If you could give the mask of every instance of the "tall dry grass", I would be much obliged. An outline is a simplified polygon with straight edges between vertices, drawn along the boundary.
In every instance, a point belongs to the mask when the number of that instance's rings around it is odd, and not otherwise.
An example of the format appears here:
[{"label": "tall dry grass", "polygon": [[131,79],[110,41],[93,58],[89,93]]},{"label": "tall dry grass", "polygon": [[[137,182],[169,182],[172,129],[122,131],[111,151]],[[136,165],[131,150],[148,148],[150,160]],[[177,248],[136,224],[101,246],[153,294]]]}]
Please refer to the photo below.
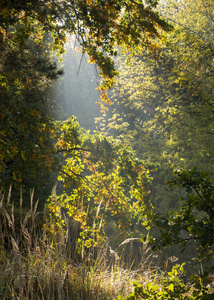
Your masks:
[{"label": "tall dry grass", "polygon": [[[77,237],[75,226],[71,226],[66,216],[64,228],[60,228],[46,211],[40,214],[37,210],[38,200],[34,204],[33,197],[33,190],[30,194],[30,210],[25,210],[22,205],[23,201],[21,193],[19,207],[15,207],[12,203],[11,188],[7,196],[1,193],[0,198],[0,299],[5,300],[22,300],[33,299],[46,300],[83,299],[87,300],[112,299],[117,299],[119,295],[127,296],[132,290],[132,284],[133,280],[138,280],[142,282],[148,282],[152,277],[152,272],[149,267],[150,256],[149,251],[145,244],[142,248],[142,262],[135,270],[131,269],[131,261],[129,266],[125,268],[124,263],[123,256],[119,257],[110,247],[106,245],[99,249],[95,258],[91,253],[86,255],[82,261],[78,259],[74,249],[76,235]],[[131,242],[131,240],[126,240],[125,244]]]}]

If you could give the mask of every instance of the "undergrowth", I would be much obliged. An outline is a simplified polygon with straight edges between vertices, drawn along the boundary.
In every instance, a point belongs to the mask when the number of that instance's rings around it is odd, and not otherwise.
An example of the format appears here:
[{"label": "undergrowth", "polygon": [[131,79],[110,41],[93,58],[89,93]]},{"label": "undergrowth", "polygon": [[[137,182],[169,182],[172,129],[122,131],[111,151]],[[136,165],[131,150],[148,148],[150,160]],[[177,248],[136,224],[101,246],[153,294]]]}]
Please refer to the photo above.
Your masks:
[{"label": "undergrowth", "polygon": [[124,268],[124,263],[121,258],[116,258],[116,254],[107,244],[103,245],[93,256],[93,251],[86,253],[84,257],[75,252],[75,245],[77,236],[75,224],[70,224],[66,216],[63,228],[61,228],[47,211],[40,213],[36,210],[38,202],[34,203],[33,198],[33,191],[30,195],[30,209],[27,210],[22,207],[22,197],[20,197],[20,204],[18,208],[14,206],[11,200],[11,192],[11,190],[6,198],[1,193],[0,208],[0,299],[4,300],[15,299],[19,300],[24,299],[52,299],[57,300],[70,299],[74,300],[79,299],[93,300],[106,299],[115,299],[120,295],[127,296],[132,290],[132,282],[139,279],[145,271],[145,279],[148,280],[149,269],[144,270],[142,265],[140,270],[135,271]]},{"label": "undergrowth", "polygon": [[[67,299],[76,300],[81,299],[86,300],[113,299],[203,299],[201,298],[190,298],[194,291],[198,291],[198,295],[202,295],[202,290],[198,287],[184,285],[177,272],[166,275],[157,268],[152,268],[151,262],[153,257],[150,249],[145,243],[142,247],[142,261],[136,269],[124,265],[123,258],[118,256],[106,243],[96,251],[96,255],[91,251],[79,256],[75,249],[75,245],[77,237],[77,224],[70,224],[64,215],[65,222],[63,228],[58,225],[47,210],[40,214],[37,210],[37,202],[33,202],[33,192],[30,193],[30,210],[22,208],[22,196],[20,196],[20,204],[17,209],[11,201],[11,189],[6,199],[2,193],[0,201],[0,299],[5,300],[30,300],[62,300]],[[164,294],[164,298],[159,297]],[[129,242],[128,238],[125,243]]]}]

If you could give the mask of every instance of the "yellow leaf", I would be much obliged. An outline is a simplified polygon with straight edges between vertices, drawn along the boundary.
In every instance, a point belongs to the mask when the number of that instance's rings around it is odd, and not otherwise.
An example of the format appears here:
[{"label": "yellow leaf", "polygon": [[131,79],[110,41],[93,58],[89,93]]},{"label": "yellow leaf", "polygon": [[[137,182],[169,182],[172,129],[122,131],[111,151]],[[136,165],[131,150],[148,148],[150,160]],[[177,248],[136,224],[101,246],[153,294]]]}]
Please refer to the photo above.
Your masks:
[{"label": "yellow leaf", "polygon": [[174,291],[174,285],[172,283],[168,286],[168,290],[173,291]]}]

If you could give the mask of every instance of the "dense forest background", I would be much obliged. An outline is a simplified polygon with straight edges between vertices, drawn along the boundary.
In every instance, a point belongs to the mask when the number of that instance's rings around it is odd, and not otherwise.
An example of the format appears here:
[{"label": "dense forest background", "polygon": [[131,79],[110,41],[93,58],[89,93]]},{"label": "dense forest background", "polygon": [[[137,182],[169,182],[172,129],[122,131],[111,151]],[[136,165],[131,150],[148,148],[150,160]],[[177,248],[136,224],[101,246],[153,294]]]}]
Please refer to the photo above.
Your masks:
[{"label": "dense forest background", "polygon": [[1,275],[0,296],[4,299],[213,299],[214,186],[213,177],[214,122],[213,117],[213,90],[214,46],[213,42],[214,12],[213,1],[190,0],[142,1],[24,1],[17,2],[6,0],[0,2],[0,164],[1,199],[0,204],[0,271]]}]

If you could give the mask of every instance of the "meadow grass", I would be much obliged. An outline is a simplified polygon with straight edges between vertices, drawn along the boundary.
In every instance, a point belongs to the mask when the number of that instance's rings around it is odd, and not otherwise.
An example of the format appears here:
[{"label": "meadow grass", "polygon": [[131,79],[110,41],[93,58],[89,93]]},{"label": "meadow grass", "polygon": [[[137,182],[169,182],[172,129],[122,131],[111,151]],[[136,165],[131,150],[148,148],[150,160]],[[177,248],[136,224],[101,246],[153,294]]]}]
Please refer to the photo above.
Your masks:
[{"label": "meadow grass", "polygon": [[[82,258],[75,252],[72,243],[72,237],[68,235],[68,230],[60,229],[46,212],[41,214],[37,210],[38,202],[33,202],[33,190],[30,194],[30,209],[27,210],[22,207],[22,196],[20,196],[20,203],[18,207],[15,207],[11,200],[11,189],[7,197],[1,194],[0,205],[0,299],[4,300],[15,299],[13,300],[36,299],[60,299],[58,300],[70,299],[74,300],[79,299],[91,300],[108,299],[116,299],[121,295],[125,297],[133,290],[132,282],[135,280],[147,281],[151,279],[151,273],[148,266],[146,269],[146,263],[139,265],[138,270],[132,270],[130,266],[126,267],[122,257],[109,256],[107,253],[109,246],[103,245],[96,253],[96,257],[89,253]],[[69,227],[68,222],[64,225]],[[70,227],[69,232],[73,232]]]}]

